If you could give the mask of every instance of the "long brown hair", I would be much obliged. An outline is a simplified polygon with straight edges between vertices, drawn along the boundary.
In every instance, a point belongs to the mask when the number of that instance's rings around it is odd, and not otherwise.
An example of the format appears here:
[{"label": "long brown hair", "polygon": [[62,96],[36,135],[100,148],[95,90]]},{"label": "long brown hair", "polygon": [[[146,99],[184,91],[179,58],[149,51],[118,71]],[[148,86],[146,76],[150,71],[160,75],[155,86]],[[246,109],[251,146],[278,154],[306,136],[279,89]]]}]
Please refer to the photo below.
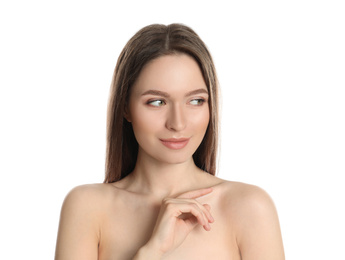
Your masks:
[{"label": "long brown hair", "polygon": [[148,62],[161,56],[182,53],[187,54],[194,58],[199,65],[209,93],[209,101],[210,121],[203,140],[193,156],[195,164],[201,169],[213,175],[216,173],[216,161],[218,142],[218,83],[214,64],[211,56],[206,46],[196,33],[190,28],[181,24],[173,24],[167,25],[153,24],[143,28],[134,35],[128,42],[122,51],[118,59],[115,69],[111,86],[108,108],[107,121],[107,139],[106,162],[106,170],[104,183],[110,183],[115,182],[125,177],[132,172],[136,164],[138,149],[138,144],[135,138],[131,124],[124,118],[125,110],[129,96],[130,90],[142,69]]}]

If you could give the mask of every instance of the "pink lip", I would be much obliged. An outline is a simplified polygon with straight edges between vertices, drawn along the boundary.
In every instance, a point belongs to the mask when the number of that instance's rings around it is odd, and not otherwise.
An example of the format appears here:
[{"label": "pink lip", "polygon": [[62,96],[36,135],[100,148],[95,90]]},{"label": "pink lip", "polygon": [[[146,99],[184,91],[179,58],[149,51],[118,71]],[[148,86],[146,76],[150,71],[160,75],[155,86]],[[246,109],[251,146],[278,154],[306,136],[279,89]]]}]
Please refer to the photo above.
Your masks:
[{"label": "pink lip", "polygon": [[168,148],[174,150],[178,150],[184,148],[188,143],[190,139],[191,138],[177,138],[179,139],[173,138],[169,138],[171,139],[160,139],[160,140],[163,144],[164,145]]}]

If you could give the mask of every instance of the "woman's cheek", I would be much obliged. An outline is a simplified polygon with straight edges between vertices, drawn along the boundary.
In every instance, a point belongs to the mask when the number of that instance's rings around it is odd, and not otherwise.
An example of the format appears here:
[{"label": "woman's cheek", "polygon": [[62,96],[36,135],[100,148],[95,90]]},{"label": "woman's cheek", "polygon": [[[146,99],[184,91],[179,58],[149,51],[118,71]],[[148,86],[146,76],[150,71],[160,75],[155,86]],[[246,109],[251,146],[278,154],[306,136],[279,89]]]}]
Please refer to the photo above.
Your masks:
[{"label": "woman's cheek", "polygon": [[164,116],[159,111],[145,110],[145,108],[141,108],[140,111],[134,111],[136,112],[132,122],[134,130],[138,132],[147,133],[153,133],[161,127],[160,125],[163,124]]},{"label": "woman's cheek", "polygon": [[207,127],[209,123],[209,111],[210,110],[206,109],[202,111],[199,112],[201,113],[192,113],[194,114],[189,116],[190,120],[190,121],[194,126],[195,127],[203,128],[207,128]]}]

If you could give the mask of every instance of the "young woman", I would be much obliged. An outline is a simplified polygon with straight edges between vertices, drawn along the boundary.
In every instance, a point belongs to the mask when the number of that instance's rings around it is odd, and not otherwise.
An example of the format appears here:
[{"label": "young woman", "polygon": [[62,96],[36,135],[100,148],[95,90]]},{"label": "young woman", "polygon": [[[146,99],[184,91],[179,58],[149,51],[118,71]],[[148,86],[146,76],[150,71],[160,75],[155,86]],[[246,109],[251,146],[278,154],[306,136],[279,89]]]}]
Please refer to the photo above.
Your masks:
[{"label": "young woman", "polygon": [[108,109],[106,174],[104,184],[83,185],[75,188],[67,196],[62,207],[56,250],[56,260],[96,260],[155,259],[280,260],[284,259],[283,247],[278,218],[273,202],[263,190],[255,186],[227,181],[215,177],[218,128],[218,117],[217,80],[213,61],[205,45],[193,30],[183,25],[172,24],[168,26],[153,25],[143,28],[131,38],[120,55],[115,69]]}]

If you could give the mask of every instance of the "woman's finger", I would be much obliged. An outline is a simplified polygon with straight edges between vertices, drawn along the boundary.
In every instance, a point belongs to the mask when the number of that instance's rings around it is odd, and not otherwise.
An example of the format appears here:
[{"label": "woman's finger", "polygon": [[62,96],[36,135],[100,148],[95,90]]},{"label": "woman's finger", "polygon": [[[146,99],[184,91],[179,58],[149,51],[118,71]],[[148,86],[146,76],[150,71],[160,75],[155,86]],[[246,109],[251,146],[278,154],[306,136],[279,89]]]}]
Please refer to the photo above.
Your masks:
[{"label": "woman's finger", "polygon": [[209,222],[213,223],[214,221],[214,219],[210,212],[211,207],[210,206],[209,204],[203,204],[202,206],[206,209],[205,213],[209,221]]},{"label": "woman's finger", "polygon": [[210,187],[211,188],[207,188],[195,190],[186,192],[178,196],[177,198],[179,198],[194,199],[210,193],[214,190]]},{"label": "woman's finger", "polygon": [[204,212],[197,204],[193,203],[186,203],[182,204],[177,204],[179,205],[174,204],[178,207],[179,212],[182,214],[190,214],[194,216],[197,220],[199,224],[205,228],[206,230],[210,230],[210,227],[208,219],[205,214]]},{"label": "woman's finger", "polygon": [[[212,223],[214,220],[209,210],[210,210],[210,206],[207,204],[202,205],[197,201],[193,199],[166,199],[164,200],[165,206],[166,208],[170,208],[170,210],[169,210],[172,214],[176,214],[175,217],[179,217],[180,215],[184,213],[198,214],[194,216],[198,218],[198,219],[200,223],[204,226],[205,226],[209,227],[209,223]],[[194,207],[198,212],[198,213],[196,213],[196,211],[190,212],[185,212],[185,205],[187,205],[190,207]],[[201,218],[200,216],[199,218],[199,213],[200,212],[202,217],[204,221],[200,222]]]},{"label": "woman's finger", "polygon": [[203,205],[198,202],[199,201],[194,200],[195,202],[203,212],[206,218],[208,223],[213,223],[214,221],[214,220],[210,212],[210,206],[207,204],[203,204]]},{"label": "woman's finger", "polygon": [[195,203],[203,212],[207,219],[207,222],[212,223],[214,222],[214,220],[210,212],[210,205],[206,204],[203,204],[203,205],[196,200],[192,199],[180,199],[180,202],[183,203]]}]

